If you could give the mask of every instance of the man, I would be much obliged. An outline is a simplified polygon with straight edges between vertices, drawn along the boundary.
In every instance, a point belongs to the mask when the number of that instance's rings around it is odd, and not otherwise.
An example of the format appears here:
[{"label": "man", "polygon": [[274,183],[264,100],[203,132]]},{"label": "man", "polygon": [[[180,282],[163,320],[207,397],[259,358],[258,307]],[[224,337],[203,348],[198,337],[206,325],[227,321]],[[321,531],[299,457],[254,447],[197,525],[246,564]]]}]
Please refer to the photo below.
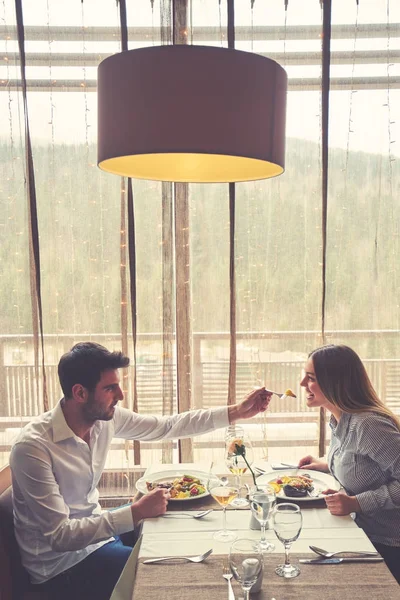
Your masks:
[{"label": "man", "polygon": [[151,441],[163,439],[190,437],[224,427],[237,420],[249,418],[266,409],[271,396],[264,388],[254,391],[243,402],[231,406],[207,410],[196,410],[176,415],[160,417],[138,414],[116,405],[123,399],[118,369],[129,366],[129,359],[120,352],[110,352],[101,345],[88,342],[77,344],[59,360],[58,373],[64,396],[55,408],[34,420],[23,429],[13,446],[10,459],[13,484],[15,530],[23,563],[30,575],[32,582],[50,593],[50,598],[86,599],[107,600],[129,556],[131,548],[123,544],[119,536],[136,528],[143,519],[157,516],[166,512],[169,495],[166,490],[157,489],[130,505],[110,511],[102,511],[98,501],[99,495],[97,487],[113,437]]}]

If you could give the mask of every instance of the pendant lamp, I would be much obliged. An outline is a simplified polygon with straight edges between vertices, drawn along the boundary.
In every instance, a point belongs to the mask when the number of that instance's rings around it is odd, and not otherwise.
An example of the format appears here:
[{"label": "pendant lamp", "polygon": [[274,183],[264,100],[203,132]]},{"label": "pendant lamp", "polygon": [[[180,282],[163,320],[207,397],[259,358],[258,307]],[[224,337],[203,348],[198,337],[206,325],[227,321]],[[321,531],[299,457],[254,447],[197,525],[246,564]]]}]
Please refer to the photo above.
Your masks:
[{"label": "pendant lamp", "polygon": [[224,48],[192,45],[172,45],[136,49],[112,55],[101,62],[98,69],[98,164],[101,169],[118,175],[141,179],[181,182],[236,182],[256,180],[277,176],[284,171],[287,76],[285,70],[274,61],[253,53]]}]

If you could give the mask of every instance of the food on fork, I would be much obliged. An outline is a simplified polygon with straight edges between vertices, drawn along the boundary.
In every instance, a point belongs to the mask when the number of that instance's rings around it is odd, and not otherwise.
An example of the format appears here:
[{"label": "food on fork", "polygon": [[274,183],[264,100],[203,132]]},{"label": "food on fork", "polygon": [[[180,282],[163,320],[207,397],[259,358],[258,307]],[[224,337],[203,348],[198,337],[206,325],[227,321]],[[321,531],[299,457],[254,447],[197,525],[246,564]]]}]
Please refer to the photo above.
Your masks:
[{"label": "food on fork", "polygon": [[297,398],[295,397],[297,397],[293,391],[289,388],[287,389],[286,389],[285,393],[282,393],[270,390],[266,390],[268,393],[277,395],[281,399],[285,399],[289,397]]},{"label": "food on fork", "polygon": [[277,478],[269,482],[270,483],[277,495],[282,490],[287,497],[304,497],[314,489],[312,478],[307,474],[302,475],[290,476],[286,475]]},{"label": "food on fork", "polygon": [[200,479],[185,474],[180,478],[176,478],[172,481],[154,482],[146,481],[146,486],[148,491],[158,488],[168,489],[172,499],[179,500],[198,496],[206,493],[206,486],[202,483]]}]

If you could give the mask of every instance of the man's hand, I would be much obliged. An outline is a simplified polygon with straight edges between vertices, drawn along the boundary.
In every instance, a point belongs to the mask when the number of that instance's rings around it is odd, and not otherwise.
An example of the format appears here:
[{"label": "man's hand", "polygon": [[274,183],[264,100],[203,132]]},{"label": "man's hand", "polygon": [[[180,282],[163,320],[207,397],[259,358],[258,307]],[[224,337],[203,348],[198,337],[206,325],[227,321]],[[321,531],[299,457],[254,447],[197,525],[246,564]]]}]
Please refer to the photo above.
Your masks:
[{"label": "man's hand", "polygon": [[355,496],[349,496],[344,492],[338,492],[335,490],[329,489],[322,492],[326,496],[325,501],[328,508],[332,515],[344,516],[354,512],[361,512],[361,509],[357,499]]},{"label": "man's hand", "polygon": [[308,455],[299,460],[298,469],[315,470],[323,472],[329,473],[329,468],[327,462],[321,459],[316,458],[310,455]]},{"label": "man's hand", "polygon": [[152,518],[166,513],[168,501],[170,497],[168,490],[161,488],[157,488],[141,498],[139,500],[132,504],[131,509],[133,520],[135,525],[140,521],[146,518]]},{"label": "man's hand", "polygon": [[264,387],[255,390],[248,395],[242,402],[228,407],[228,414],[229,422],[232,423],[240,419],[247,419],[252,417],[261,412],[264,412],[267,408],[271,399],[272,393],[267,391]]}]

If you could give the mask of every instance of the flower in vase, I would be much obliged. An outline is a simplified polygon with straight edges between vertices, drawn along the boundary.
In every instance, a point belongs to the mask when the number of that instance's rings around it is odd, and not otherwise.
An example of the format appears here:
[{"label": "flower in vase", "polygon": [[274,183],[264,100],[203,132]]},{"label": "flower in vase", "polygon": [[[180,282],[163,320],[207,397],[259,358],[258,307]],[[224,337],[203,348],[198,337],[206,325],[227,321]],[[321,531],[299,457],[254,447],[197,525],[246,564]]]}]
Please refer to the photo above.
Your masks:
[{"label": "flower in vase", "polygon": [[245,445],[243,439],[238,438],[234,438],[229,445],[228,449],[228,453],[234,455],[245,455]]},{"label": "flower in vase", "polygon": [[[256,485],[256,480],[255,475],[246,457],[246,447],[243,439],[237,438],[232,440],[228,448],[228,452],[233,456],[242,456],[252,476],[255,487]],[[237,464],[237,458],[236,461]]]}]

